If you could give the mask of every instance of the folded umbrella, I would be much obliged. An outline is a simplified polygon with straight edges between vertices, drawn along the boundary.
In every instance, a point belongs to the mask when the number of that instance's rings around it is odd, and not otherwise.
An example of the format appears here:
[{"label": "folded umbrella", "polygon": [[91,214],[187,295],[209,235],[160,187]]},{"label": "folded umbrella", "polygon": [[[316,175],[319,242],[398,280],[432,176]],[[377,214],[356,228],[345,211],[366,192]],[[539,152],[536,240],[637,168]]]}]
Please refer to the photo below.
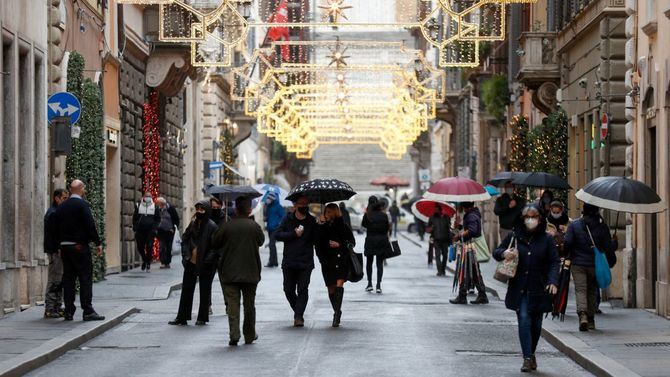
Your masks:
[{"label": "folded umbrella", "polygon": [[631,213],[654,213],[661,212],[667,209],[666,204],[653,189],[642,182],[624,177],[607,176],[594,179],[577,192],[575,195],[579,200],[599,207],[616,211]]},{"label": "folded umbrella", "polygon": [[442,214],[447,216],[452,217],[456,214],[456,210],[454,206],[446,202],[434,201],[432,200],[422,199],[417,201],[413,204],[411,208],[411,212],[419,219],[424,222],[428,222],[430,218],[435,212],[435,207],[439,206]]},{"label": "folded umbrella", "polygon": [[286,199],[293,202],[302,196],[306,196],[310,201],[310,203],[316,203],[323,204],[345,200],[349,199],[357,193],[347,183],[334,179],[316,179],[301,183],[292,189]]},{"label": "folded umbrella", "polygon": [[567,190],[571,188],[565,180],[554,174],[543,172],[533,172],[523,175],[519,175],[514,178],[511,183],[517,185],[543,188],[560,189]]},{"label": "folded umbrella", "polygon": [[424,195],[425,200],[426,199],[444,202],[470,202],[490,200],[491,196],[485,188],[480,184],[468,178],[455,177],[445,178],[432,185]]},{"label": "folded umbrella", "polygon": [[558,318],[564,322],[569,294],[571,264],[570,260],[567,259],[562,262],[559,275],[558,286],[558,290],[556,294],[553,298],[552,313],[552,319]]}]

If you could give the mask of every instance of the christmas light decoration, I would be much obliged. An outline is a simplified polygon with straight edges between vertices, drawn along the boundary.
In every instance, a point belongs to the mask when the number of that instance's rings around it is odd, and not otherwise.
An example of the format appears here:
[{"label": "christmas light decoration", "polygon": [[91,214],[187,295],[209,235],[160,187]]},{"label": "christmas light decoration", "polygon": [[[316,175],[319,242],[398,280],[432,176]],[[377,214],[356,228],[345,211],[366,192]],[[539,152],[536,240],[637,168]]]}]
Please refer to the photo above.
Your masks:
[{"label": "christmas light decoration", "polygon": [[353,8],[352,6],[348,6],[343,4],[345,0],[327,0],[327,5],[319,5],[318,8],[325,10],[325,13],[323,19],[333,23],[338,23],[340,18],[348,19],[344,13],[344,10]]},{"label": "christmas light decoration", "polygon": [[[159,118],[158,113],[159,99],[157,91],[153,91],[149,96],[148,102],[143,105],[143,154],[142,169],[143,173],[142,180],[142,192],[150,192],[154,200],[160,196],[160,146],[161,140],[159,130]],[[154,260],[158,259],[160,247],[160,241],[156,238],[154,241],[152,255]]]},{"label": "christmas light decoration", "polygon": [[527,142],[529,128],[527,116],[515,115],[509,125],[511,129],[511,135],[508,141],[510,147],[510,151],[508,154],[508,158],[510,170],[514,172],[523,172],[527,171],[528,165],[529,146]]}]

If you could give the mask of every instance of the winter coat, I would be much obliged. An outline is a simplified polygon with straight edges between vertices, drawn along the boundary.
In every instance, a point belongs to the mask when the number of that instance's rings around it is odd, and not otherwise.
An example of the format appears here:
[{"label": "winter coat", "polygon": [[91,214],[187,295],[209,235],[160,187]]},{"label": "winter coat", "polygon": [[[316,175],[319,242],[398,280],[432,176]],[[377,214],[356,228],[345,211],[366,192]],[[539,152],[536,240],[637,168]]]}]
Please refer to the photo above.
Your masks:
[{"label": "winter coat", "polygon": [[349,212],[347,208],[343,206],[340,206],[340,209],[344,223],[351,227],[351,217]]},{"label": "winter coat", "polygon": [[[348,256],[349,250],[348,245],[355,246],[355,238],[350,228],[341,217],[333,220],[333,221],[318,225],[318,233],[316,245],[316,254],[322,266],[322,271],[327,285],[335,284],[337,279],[347,279],[349,269]],[[330,241],[334,241],[340,244],[340,248],[330,248]]]},{"label": "winter coat", "polygon": [[193,249],[197,247],[196,266],[198,273],[203,269],[212,270],[216,269],[219,259],[219,252],[212,245],[213,236],[217,230],[216,224],[207,216],[202,220],[194,219],[188,226],[182,236],[182,251],[183,263],[192,263],[191,258]]},{"label": "winter coat", "polygon": [[266,226],[268,232],[274,232],[280,226],[282,221],[286,214],[284,209],[278,200],[274,200],[273,202],[266,207],[266,216],[267,216],[266,220],[267,224]]},{"label": "winter coat", "polygon": [[462,239],[464,243],[478,237],[482,235],[481,220],[481,213],[477,207],[473,207],[469,212],[465,213],[462,224],[463,230],[468,230],[468,232]]},{"label": "winter coat", "polygon": [[[494,212],[498,217],[500,228],[510,230],[514,228],[516,222],[521,215],[526,201],[517,195],[511,196],[505,192],[495,201]],[[513,198],[517,203],[515,207],[511,208],[508,206]]]},{"label": "winter coat", "polygon": [[[160,217],[161,215],[161,220],[159,224],[159,229],[164,231],[174,231],[174,227],[179,228],[180,224],[180,218],[175,208],[167,203],[166,209],[159,209]],[[169,220],[172,224],[172,228],[171,226],[170,229],[160,229],[164,225],[163,220],[164,212],[165,210],[168,217],[169,215]]]},{"label": "winter coat", "polygon": [[45,253],[50,254],[56,253],[58,249],[55,239],[55,230],[52,222],[52,218],[56,212],[58,207],[54,202],[48,209],[45,214],[44,219],[44,249]]},{"label": "winter coat", "polygon": [[212,209],[211,216],[211,220],[218,226],[219,226],[224,223],[226,218],[226,214],[225,209],[220,208],[222,209]]},{"label": "winter coat", "polygon": [[590,231],[596,246],[599,250],[605,254],[611,267],[616,264],[616,256],[615,252],[618,248],[618,242],[612,239],[609,228],[604,222],[600,216],[584,216],[569,224],[565,237],[564,247],[572,262],[572,265],[584,267],[595,267],[595,255],[592,248],[593,244],[587,230],[587,226]]},{"label": "winter coat", "polygon": [[220,250],[220,259],[218,267],[219,277],[221,283],[248,283],[257,284],[261,279],[261,261],[259,249],[263,244],[265,240],[264,234],[261,228],[255,221],[245,217],[235,217],[221,226],[214,235],[212,248]]},{"label": "winter coat", "polygon": [[542,222],[535,232],[529,233],[523,225],[517,225],[512,233],[508,235],[494,251],[492,256],[499,261],[505,260],[503,254],[509,247],[513,237],[516,239],[516,244],[519,255],[519,261],[515,278],[509,279],[505,303],[507,309],[519,311],[522,296],[528,294],[528,310],[532,313],[546,313],[552,311],[552,296],[545,290],[549,284],[558,285],[558,280],[560,261],[553,238],[546,231],[546,225]]},{"label": "winter coat", "polygon": [[366,228],[367,232],[364,248],[364,252],[366,256],[383,256],[389,253],[392,249],[389,239],[390,225],[389,217],[381,211],[377,210],[369,210],[364,216],[362,222],[362,227]]},{"label": "winter coat", "polygon": [[[308,214],[305,219],[299,220],[293,212],[284,218],[279,227],[275,232],[275,238],[279,241],[284,242],[284,248],[282,262],[282,268],[295,269],[314,269],[314,247],[317,235],[317,224],[315,218]],[[301,237],[298,237],[295,231],[301,224],[304,228],[304,232]]]},{"label": "winter coat", "polygon": [[450,217],[443,215],[438,216],[434,215],[430,217],[428,224],[428,228],[432,228],[431,234],[433,239],[436,241],[451,241],[452,236],[451,235],[450,227],[451,221]]},{"label": "winter coat", "polygon": [[158,207],[152,202],[149,206],[142,202],[141,201],[135,208],[133,216],[133,231],[137,233],[151,233],[156,231],[160,223],[160,212]]},{"label": "winter coat", "polygon": [[401,215],[401,213],[399,207],[396,205],[392,205],[389,210],[389,213],[393,222],[397,222]]},{"label": "winter coat", "polygon": [[49,217],[50,227],[54,232],[50,242],[52,242],[51,250],[57,250],[62,242],[71,242],[88,247],[88,243],[93,243],[97,246],[102,244],[91,209],[90,204],[82,198],[77,196],[72,195],[56,209],[56,212]]}]

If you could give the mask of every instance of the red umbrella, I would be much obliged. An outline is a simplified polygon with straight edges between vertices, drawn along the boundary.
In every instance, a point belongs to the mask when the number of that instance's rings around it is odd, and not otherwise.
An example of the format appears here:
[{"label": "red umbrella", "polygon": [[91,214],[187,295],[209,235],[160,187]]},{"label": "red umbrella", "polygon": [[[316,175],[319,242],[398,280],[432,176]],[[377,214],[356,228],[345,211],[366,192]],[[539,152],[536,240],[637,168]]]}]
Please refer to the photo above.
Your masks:
[{"label": "red umbrella", "polygon": [[376,186],[395,187],[406,187],[410,186],[410,181],[392,175],[390,176],[385,176],[374,179],[369,183]]},{"label": "red umbrella", "polygon": [[416,217],[422,221],[427,223],[430,217],[434,214],[436,205],[440,207],[442,214],[447,216],[452,217],[456,214],[456,210],[454,206],[446,202],[435,201],[426,199],[422,199],[412,204],[412,212]]},{"label": "red umbrella", "polygon": [[465,202],[484,201],[492,198],[485,188],[480,184],[468,178],[456,177],[442,179],[430,187],[428,191],[424,194],[424,198],[444,202]]}]

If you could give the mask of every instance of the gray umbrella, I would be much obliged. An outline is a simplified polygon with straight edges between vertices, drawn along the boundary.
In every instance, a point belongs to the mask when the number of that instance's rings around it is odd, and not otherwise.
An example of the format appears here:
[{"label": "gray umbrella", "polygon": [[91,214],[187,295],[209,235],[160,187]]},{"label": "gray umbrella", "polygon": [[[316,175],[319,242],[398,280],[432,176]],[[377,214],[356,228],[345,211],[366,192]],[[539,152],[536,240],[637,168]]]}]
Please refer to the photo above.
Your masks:
[{"label": "gray umbrella", "polygon": [[667,206],[654,190],[645,184],[636,180],[630,179],[624,177],[607,176],[597,178],[587,184],[575,194],[578,199],[586,203],[603,208],[622,212],[633,213],[655,213],[665,211]]},{"label": "gray umbrella", "polygon": [[544,188],[559,189],[567,190],[572,188],[565,180],[554,174],[543,172],[530,172],[516,177],[512,180],[512,184],[524,186]]},{"label": "gray umbrella", "polygon": [[247,196],[253,199],[262,196],[262,194],[250,186],[232,185],[219,185],[217,186],[211,186],[206,190],[206,194],[216,196],[223,200],[228,202],[233,201],[242,196]]},{"label": "gray umbrella", "polygon": [[498,187],[504,186],[506,184],[511,182],[516,179],[522,179],[530,173],[520,172],[515,172],[503,171],[496,174],[492,179],[487,182],[490,185]]}]

